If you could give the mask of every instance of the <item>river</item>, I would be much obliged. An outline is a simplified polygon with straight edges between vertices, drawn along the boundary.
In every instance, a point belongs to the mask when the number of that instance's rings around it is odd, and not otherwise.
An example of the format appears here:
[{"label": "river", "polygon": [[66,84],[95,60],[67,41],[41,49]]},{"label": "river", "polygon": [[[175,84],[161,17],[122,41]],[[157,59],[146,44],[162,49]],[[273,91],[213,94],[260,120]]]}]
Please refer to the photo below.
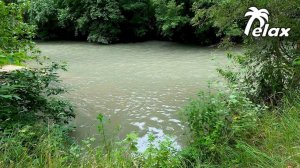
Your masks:
[{"label": "river", "polygon": [[104,45],[100,45],[81,42],[41,42],[37,44],[41,50],[43,55],[48,56],[52,60],[66,62],[68,65],[68,72],[61,72],[61,78],[70,91],[65,95],[75,106],[77,116],[74,121],[76,128],[73,134],[74,138],[81,139],[98,135],[97,127],[98,123],[96,118],[99,113],[104,114],[107,118],[106,133],[112,135],[122,138],[130,132],[135,131],[139,134],[138,146],[141,150],[145,149],[147,142],[147,136],[150,132],[155,135],[159,141],[168,135],[174,140],[174,146],[179,148],[186,141],[187,133],[186,125],[180,117],[180,111],[187,103],[191,98],[195,97],[200,90],[207,90],[208,82],[214,81],[220,78],[215,69],[226,64],[227,60],[225,51],[211,47],[204,47],[185,45],[169,42],[151,41],[149,42],[124,44]]}]

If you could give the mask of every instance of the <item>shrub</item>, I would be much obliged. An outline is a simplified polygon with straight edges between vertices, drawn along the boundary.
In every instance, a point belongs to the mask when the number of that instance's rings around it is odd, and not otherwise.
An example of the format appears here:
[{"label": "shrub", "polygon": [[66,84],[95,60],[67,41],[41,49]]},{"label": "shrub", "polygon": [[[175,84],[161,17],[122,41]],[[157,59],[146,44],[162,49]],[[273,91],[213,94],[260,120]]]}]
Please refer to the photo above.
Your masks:
[{"label": "shrub", "polygon": [[219,164],[223,161],[225,156],[231,152],[229,151],[235,150],[238,141],[247,138],[251,138],[253,132],[257,126],[258,115],[264,111],[264,107],[254,104],[246,97],[244,93],[241,93],[234,89],[230,94],[218,93],[220,94],[208,94],[200,93],[197,99],[194,100],[185,108],[184,113],[187,117],[187,121],[192,135],[192,139],[190,152],[183,152],[192,154],[195,156],[187,156],[189,159],[193,158],[194,161],[198,160],[203,163]]},{"label": "shrub", "polygon": [[0,125],[1,129],[7,129],[19,124],[24,125],[31,125],[41,121],[48,122],[63,123],[67,123],[69,118],[74,116],[72,106],[68,102],[58,98],[57,95],[64,93],[66,91],[63,87],[59,86],[59,79],[56,71],[60,68],[65,68],[56,64],[51,65],[51,66],[39,69],[26,69],[15,71],[8,73],[0,73],[0,82],[1,86],[0,91],[0,103],[1,107],[0,112]]}]

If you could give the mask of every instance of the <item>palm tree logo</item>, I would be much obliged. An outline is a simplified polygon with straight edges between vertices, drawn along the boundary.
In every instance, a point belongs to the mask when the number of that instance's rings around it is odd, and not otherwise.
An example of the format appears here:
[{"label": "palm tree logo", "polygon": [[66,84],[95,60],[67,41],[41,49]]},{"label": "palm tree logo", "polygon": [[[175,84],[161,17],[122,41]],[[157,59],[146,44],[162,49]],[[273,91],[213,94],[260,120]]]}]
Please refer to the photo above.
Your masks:
[{"label": "palm tree logo", "polygon": [[249,35],[250,30],[254,21],[255,21],[257,18],[260,23],[260,28],[261,28],[265,25],[269,18],[269,14],[268,10],[264,9],[260,9],[260,10],[255,7],[249,7],[250,11],[245,14],[245,17],[250,16],[251,16],[248,22],[245,30],[245,34],[248,35]]}]

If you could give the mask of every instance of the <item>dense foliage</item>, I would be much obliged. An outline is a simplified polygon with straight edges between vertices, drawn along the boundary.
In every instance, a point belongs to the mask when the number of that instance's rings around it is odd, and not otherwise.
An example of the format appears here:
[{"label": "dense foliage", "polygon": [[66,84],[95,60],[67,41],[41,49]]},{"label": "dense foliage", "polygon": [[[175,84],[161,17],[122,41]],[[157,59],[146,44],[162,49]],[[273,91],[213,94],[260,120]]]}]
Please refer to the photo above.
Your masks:
[{"label": "dense foliage", "polygon": [[31,41],[34,35],[34,27],[28,24],[23,22],[23,16],[28,6],[27,2],[18,5],[11,3],[6,5],[4,2],[0,1],[0,30],[0,66],[6,64],[20,64],[31,57],[33,55],[27,55],[31,52],[34,52],[34,45]]},{"label": "dense foliage", "polygon": [[[57,74],[57,69],[64,69],[64,67],[54,63],[54,64],[48,67],[40,68],[24,68],[20,70],[5,72],[0,71],[0,131],[11,131],[12,128],[18,127],[20,128],[28,125],[32,125],[43,122],[66,123],[70,117],[74,116],[72,108],[67,102],[54,96],[64,93],[65,91],[63,87],[59,86],[59,78]],[[1,30],[0,50],[1,54],[1,61],[0,66],[7,64],[15,64],[20,65],[29,59],[35,58],[38,53],[32,40],[34,33],[34,27],[24,22],[24,10],[28,4],[24,3],[18,4],[10,3],[6,4],[0,1],[0,11],[2,20],[0,24]]]},{"label": "dense foliage", "polygon": [[[241,55],[230,55],[241,69],[239,72],[221,72],[232,82],[236,83],[244,90],[246,90],[249,97],[257,102],[265,102],[276,105],[281,99],[286,92],[292,89],[299,89],[300,77],[300,68],[299,63],[300,55],[300,51],[296,44],[299,43],[300,33],[298,26],[300,22],[300,15],[299,2],[296,0],[290,0],[286,1],[290,5],[277,1],[255,1],[241,4],[240,1],[233,1],[225,2],[220,7],[216,8],[214,13],[221,17],[216,17],[216,25],[230,29],[234,29],[234,25],[244,18],[245,13],[251,5],[260,8],[264,8],[268,9],[270,14],[268,23],[270,27],[291,28],[291,32],[289,33],[289,37],[262,37],[244,36],[245,48],[246,52]],[[254,22],[255,26],[259,22]],[[237,27],[235,31],[240,31]],[[234,11],[233,13],[227,11]]]},{"label": "dense foliage", "polygon": [[265,107],[253,104],[245,95],[233,90],[230,94],[221,93],[216,95],[199,94],[198,99],[193,100],[184,110],[184,114],[188,117],[187,119],[191,131],[193,135],[193,143],[192,144],[193,148],[198,150],[194,157],[201,161],[201,162],[219,164],[224,161],[223,156],[233,150],[236,150],[236,145],[240,139],[246,137],[250,138],[255,131],[259,114],[265,111]]},{"label": "dense foliage", "polygon": [[29,69],[20,70],[8,73],[2,73],[0,76],[0,83],[1,87],[0,92],[0,103],[1,107],[0,112],[0,128],[5,129],[13,127],[20,125],[31,125],[41,121],[46,122],[44,123],[50,122],[61,123],[68,122],[70,117],[74,117],[72,106],[65,101],[54,97],[53,96],[61,94],[65,92],[64,88],[59,86],[59,80],[56,71],[60,68],[58,64],[53,64],[52,66],[40,69]]},{"label": "dense foliage", "polygon": [[151,39],[164,39],[185,42],[196,42],[202,44],[211,44],[219,41],[217,29],[213,27],[211,20],[207,15],[208,10],[201,15],[197,8],[205,10],[216,4],[209,1],[194,1],[156,0],[113,0],[113,1],[99,0],[101,1],[93,0],[86,1],[78,0],[73,1],[67,0],[60,1],[56,0],[45,1],[41,0],[32,0],[29,16],[31,23],[36,24],[38,28],[38,37],[45,39],[51,39],[55,38],[62,39],[72,38],[72,34],[77,38],[87,38],[88,41],[101,43],[128,42]]}]

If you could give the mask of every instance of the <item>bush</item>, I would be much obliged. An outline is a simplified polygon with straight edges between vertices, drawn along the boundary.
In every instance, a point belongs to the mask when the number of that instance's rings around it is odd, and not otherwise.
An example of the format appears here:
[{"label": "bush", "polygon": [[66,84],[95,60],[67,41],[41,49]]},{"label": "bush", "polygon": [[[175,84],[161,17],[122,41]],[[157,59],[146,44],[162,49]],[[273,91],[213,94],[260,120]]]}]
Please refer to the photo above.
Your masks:
[{"label": "bush", "polygon": [[194,160],[194,163],[197,160],[203,163],[207,163],[218,164],[222,163],[230,152],[230,151],[235,150],[238,142],[240,140],[251,138],[254,131],[257,126],[258,115],[263,112],[265,108],[261,106],[253,104],[244,94],[237,91],[238,90],[234,90],[228,94],[221,93],[217,94],[208,94],[200,93],[197,99],[194,100],[185,108],[184,113],[187,118],[188,124],[191,131],[192,137],[190,152],[183,152],[192,154],[195,156],[186,156],[190,159]]},{"label": "bush", "polygon": [[22,125],[32,125],[38,122],[44,122],[67,123],[69,118],[74,117],[72,106],[68,102],[58,98],[57,95],[64,93],[66,91],[63,87],[59,86],[59,79],[56,71],[60,68],[65,68],[53,63],[51,66],[39,69],[26,69],[15,71],[8,73],[0,73],[0,82],[1,86],[0,91],[0,103],[1,107],[0,112],[0,125],[1,129],[11,128],[19,124]]},{"label": "bush", "polygon": [[[17,71],[7,72],[0,72],[0,131],[6,131],[17,126],[32,125],[42,121],[47,122],[54,122],[56,123],[67,122],[70,117],[74,116],[72,108],[69,103],[54,96],[64,93],[65,89],[58,85],[59,79],[56,71],[61,68],[64,69],[64,66],[60,66],[57,64],[52,64],[51,66],[38,69],[28,69],[24,68]],[[24,22],[23,15],[28,4],[26,3],[5,3],[0,0],[0,16],[2,20],[0,24],[1,31],[0,50],[0,65],[11,64],[17,64],[19,65],[31,58],[36,58],[37,51],[32,40],[34,33],[34,28],[28,24]]]}]

